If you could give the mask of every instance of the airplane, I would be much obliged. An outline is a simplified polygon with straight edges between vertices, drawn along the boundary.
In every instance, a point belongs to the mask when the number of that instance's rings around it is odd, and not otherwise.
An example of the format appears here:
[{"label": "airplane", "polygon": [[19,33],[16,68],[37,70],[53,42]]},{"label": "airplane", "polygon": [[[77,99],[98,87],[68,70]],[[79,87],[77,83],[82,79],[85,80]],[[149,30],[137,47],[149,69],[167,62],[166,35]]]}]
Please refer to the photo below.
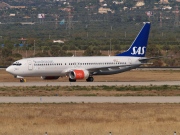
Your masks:
[{"label": "airplane", "polygon": [[57,79],[60,77],[69,77],[69,81],[72,82],[76,82],[76,80],[84,79],[88,82],[93,82],[94,80],[93,76],[98,75],[108,75],[115,74],[131,70],[136,68],[142,65],[148,63],[146,62],[152,58],[150,58],[145,57],[145,56],[148,43],[148,39],[150,31],[151,23],[149,22],[144,22],[144,25],[135,39],[129,49],[122,53],[118,54],[115,56],[104,56],[72,57],[42,57],[26,58],[16,61],[6,68],[6,71],[13,75],[15,78],[19,78],[20,82],[24,82],[27,80],[23,78],[26,77],[35,77],[39,76],[43,79],[48,80]]}]

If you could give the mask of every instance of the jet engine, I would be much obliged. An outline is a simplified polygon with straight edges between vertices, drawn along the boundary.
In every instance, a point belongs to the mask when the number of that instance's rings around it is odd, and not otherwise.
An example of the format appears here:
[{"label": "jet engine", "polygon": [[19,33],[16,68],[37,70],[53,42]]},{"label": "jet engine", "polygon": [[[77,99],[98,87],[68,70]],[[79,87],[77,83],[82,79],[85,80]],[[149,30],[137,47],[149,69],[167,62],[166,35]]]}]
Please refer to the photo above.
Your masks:
[{"label": "jet engine", "polygon": [[41,76],[42,79],[47,80],[54,80],[59,78],[59,76]]},{"label": "jet engine", "polygon": [[74,70],[69,73],[69,78],[75,80],[79,79],[83,79],[86,78],[86,80],[89,76],[89,72],[86,70]]}]

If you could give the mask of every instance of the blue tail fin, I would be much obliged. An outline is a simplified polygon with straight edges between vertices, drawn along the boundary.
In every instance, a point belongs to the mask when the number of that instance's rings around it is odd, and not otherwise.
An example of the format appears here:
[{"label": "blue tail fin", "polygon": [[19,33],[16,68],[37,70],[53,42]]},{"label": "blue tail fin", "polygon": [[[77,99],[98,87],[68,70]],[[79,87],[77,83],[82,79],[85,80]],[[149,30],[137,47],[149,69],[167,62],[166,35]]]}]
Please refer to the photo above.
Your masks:
[{"label": "blue tail fin", "polygon": [[118,56],[128,56],[141,57],[145,57],[147,44],[148,43],[148,39],[150,30],[150,24],[151,26],[150,22],[146,22],[141,30],[132,44],[128,50],[122,53],[115,55]]}]

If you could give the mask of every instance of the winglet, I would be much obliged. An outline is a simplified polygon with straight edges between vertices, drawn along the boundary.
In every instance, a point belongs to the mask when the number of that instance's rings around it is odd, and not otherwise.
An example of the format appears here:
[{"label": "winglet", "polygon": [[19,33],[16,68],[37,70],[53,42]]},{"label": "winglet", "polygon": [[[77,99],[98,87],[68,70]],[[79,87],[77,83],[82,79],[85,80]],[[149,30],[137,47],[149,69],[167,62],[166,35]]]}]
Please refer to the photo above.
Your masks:
[{"label": "winglet", "polygon": [[141,57],[145,57],[147,44],[148,44],[148,40],[150,29],[151,23],[149,22],[145,22],[144,25],[141,30],[137,36],[128,50],[122,53],[115,55],[118,56],[126,56]]}]

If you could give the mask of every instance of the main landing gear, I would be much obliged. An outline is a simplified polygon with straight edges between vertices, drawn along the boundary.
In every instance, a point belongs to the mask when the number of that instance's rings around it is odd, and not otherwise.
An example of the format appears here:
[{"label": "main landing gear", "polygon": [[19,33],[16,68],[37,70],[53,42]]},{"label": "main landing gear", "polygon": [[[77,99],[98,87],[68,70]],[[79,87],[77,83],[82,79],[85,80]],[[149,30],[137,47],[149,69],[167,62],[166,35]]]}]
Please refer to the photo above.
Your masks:
[{"label": "main landing gear", "polygon": [[21,83],[26,82],[26,79],[22,78],[20,78],[20,82],[23,82]]},{"label": "main landing gear", "polygon": [[86,81],[89,82],[93,82],[94,80],[95,79],[91,76],[87,78]]},{"label": "main landing gear", "polygon": [[[86,81],[89,82],[93,82],[94,80],[95,79],[91,76],[87,78]],[[76,82],[76,79],[73,79],[69,78],[69,82]]]}]

